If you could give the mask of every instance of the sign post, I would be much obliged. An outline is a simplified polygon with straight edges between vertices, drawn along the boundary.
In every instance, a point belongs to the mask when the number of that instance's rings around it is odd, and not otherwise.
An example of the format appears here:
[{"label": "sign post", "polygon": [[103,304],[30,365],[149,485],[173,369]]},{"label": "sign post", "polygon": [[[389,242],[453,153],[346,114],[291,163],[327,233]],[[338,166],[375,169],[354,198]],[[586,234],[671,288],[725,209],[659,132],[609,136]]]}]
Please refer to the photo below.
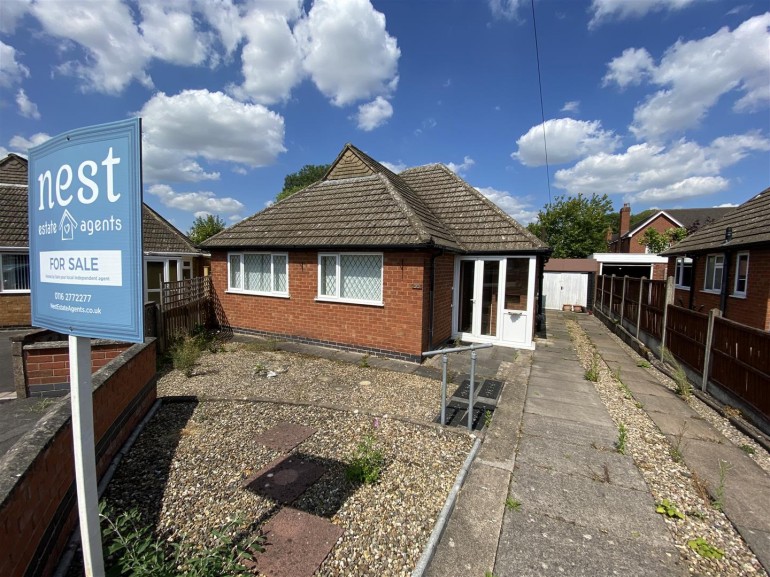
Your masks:
[{"label": "sign post", "polygon": [[141,120],[130,120],[77,129],[53,138],[29,151],[29,206],[31,317],[33,326],[43,327],[68,335],[74,456],[80,527],[86,576],[104,576],[99,523],[92,385],[91,337],[143,343],[142,249]]}]

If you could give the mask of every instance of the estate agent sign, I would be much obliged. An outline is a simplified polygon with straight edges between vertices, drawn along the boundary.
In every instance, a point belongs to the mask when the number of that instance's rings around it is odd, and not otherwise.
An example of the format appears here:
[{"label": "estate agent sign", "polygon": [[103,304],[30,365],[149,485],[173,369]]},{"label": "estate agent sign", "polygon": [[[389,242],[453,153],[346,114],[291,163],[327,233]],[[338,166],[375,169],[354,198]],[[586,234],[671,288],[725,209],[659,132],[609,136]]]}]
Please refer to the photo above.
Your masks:
[{"label": "estate agent sign", "polygon": [[143,342],[141,194],[141,127],[139,118],[78,129],[58,136],[29,151],[29,203],[31,310],[32,324],[70,335],[135,342]]}]

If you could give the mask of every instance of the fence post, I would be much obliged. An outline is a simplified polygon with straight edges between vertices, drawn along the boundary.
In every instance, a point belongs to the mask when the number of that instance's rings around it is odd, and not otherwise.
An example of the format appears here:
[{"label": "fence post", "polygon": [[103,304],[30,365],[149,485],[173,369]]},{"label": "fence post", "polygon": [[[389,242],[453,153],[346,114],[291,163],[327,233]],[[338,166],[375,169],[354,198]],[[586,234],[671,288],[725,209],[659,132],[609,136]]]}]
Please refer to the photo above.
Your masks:
[{"label": "fence post", "polygon": [[667,323],[668,311],[668,306],[673,303],[675,291],[674,288],[674,277],[670,276],[666,278],[666,287],[664,303],[663,316],[661,334],[661,341],[659,353],[660,360],[663,360],[663,351],[666,346]]},{"label": "fence post", "polygon": [[636,335],[637,342],[639,339],[641,320],[642,302],[643,294],[643,290],[645,277],[640,277],[640,285],[638,298],[636,326]]},{"label": "fence post", "polygon": [[601,301],[600,303],[602,312],[606,315],[606,311],[604,303],[605,297],[605,281],[606,275],[601,275]]},{"label": "fence post", "polygon": [[620,318],[620,324],[622,328],[623,322],[625,311],[625,298],[627,285],[628,275],[624,275],[623,280],[623,286],[621,295]]},{"label": "fence post", "polygon": [[709,311],[707,332],[705,346],[705,350],[704,363],[702,377],[701,390],[705,392],[707,389],[707,385],[709,377],[709,373],[711,357],[711,352],[713,336],[715,317],[721,317],[721,310],[717,308],[714,308]]},{"label": "fence post", "polygon": [[615,275],[613,274],[611,278],[610,292],[609,313],[608,317],[614,320],[613,317],[613,307],[614,293]]}]

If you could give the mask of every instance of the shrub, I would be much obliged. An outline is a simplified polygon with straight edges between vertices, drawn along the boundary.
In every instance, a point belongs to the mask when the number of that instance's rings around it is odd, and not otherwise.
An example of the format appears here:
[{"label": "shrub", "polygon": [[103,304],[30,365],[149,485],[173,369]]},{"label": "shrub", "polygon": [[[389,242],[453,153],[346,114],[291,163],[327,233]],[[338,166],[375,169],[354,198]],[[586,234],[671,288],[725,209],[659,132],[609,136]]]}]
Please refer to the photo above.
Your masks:
[{"label": "shrub", "polygon": [[172,362],[174,368],[183,372],[186,377],[192,377],[194,368],[201,356],[201,350],[200,341],[194,337],[187,336],[179,340],[172,346],[171,351]]},{"label": "shrub", "polygon": [[[385,463],[383,452],[376,445],[376,439],[373,432],[365,434],[364,440],[358,444],[355,457],[348,466],[346,470],[346,475],[349,480],[357,483],[372,484],[376,483],[379,479]],[[379,420],[375,419],[373,427],[376,430],[379,426]]]}]

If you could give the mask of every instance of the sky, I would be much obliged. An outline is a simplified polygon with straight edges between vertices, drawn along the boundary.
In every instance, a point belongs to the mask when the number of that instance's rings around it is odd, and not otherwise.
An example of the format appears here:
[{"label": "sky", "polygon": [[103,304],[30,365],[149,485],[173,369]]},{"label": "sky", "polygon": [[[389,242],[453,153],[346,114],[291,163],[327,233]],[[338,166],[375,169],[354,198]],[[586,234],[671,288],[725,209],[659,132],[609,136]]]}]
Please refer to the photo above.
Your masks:
[{"label": "sky", "polygon": [[331,163],[348,141],[395,171],[430,163],[443,163],[525,225],[560,195],[609,195],[616,210],[630,202],[633,214],[646,209],[739,205],[770,185],[770,2],[763,0],[536,0],[529,0],[372,0],[0,0],[0,155],[19,153],[69,129],[141,116],[144,201],[186,233],[197,215],[215,214],[231,225],[269,206],[282,187],[284,177],[306,165]]}]

